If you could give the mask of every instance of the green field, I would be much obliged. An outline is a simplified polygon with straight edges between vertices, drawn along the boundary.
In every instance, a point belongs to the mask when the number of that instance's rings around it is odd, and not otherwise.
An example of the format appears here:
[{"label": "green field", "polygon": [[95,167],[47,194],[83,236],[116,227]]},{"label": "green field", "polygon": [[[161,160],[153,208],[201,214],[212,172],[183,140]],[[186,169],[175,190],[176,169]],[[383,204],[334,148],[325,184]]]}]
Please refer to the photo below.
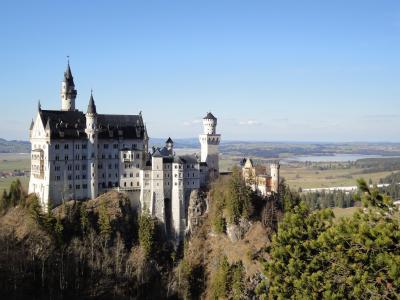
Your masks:
[{"label": "green field", "polygon": [[[19,170],[24,171],[30,169],[30,158],[29,154],[22,154],[4,153],[0,153],[0,172],[11,172],[15,170]],[[24,188],[27,190],[29,182],[29,178],[25,176],[19,176],[15,177],[10,177],[0,178],[0,191],[6,189],[7,191],[12,181],[16,180],[18,178],[21,182]]]}]

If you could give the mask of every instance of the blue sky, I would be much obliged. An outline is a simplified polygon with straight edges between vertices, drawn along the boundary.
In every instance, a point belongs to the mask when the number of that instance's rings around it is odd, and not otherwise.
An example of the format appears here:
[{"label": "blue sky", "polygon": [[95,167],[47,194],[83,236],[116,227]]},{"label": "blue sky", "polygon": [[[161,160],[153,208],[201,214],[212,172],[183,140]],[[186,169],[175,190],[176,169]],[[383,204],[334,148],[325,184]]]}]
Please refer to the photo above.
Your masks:
[{"label": "blue sky", "polygon": [[195,137],[201,130],[200,120],[209,109],[219,118],[218,131],[228,140],[302,141],[387,141],[400,142],[400,1],[369,0],[301,1],[96,1],[4,1],[0,2],[0,78],[2,115],[0,119],[0,137],[11,139],[28,139],[28,126],[36,111],[38,98],[46,109],[60,109],[60,86],[68,54],[78,92],[77,107],[85,111],[92,88],[99,113],[135,114],[142,110],[151,137]]}]

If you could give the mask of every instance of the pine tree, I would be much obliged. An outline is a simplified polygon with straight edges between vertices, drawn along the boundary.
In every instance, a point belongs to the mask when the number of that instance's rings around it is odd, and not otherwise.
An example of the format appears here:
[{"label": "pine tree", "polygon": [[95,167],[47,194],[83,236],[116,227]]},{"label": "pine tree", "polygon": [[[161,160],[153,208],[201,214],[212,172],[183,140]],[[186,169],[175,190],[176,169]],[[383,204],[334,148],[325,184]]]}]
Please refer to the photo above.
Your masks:
[{"label": "pine tree", "polygon": [[82,203],[80,209],[80,223],[83,235],[84,234],[85,234],[88,228],[89,224],[88,213],[86,207],[86,203]]},{"label": "pine tree", "polygon": [[156,230],[156,223],[148,213],[149,212],[145,211],[140,215],[139,220],[139,242],[141,247],[144,252],[146,258],[147,258],[151,257],[154,253],[155,236]]},{"label": "pine tree", "polygon": [[110,238],[111,234],[111,226],[109,216],[107,212],[107,209],[104,201],[103,200],[100,204],[99,211],[99,217],[98,222],[100,233],[101,236],[104,242],[105,247]]}]

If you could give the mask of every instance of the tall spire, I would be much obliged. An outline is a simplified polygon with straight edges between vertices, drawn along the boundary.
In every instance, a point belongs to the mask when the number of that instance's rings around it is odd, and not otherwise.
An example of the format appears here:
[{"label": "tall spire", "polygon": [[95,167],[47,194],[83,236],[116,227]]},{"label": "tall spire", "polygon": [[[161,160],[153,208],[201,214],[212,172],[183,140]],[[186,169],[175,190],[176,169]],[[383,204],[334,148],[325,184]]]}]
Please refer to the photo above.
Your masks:
[{"label": "tall spire", "polygon": [[70,66],[69,60],[68,58],[66,71],[64,73],[64,78],[62,82],[61,91],[62,110],[65,111],[74,111],[75,109],[75,101],[77,93],[74,82],[73,77]]},{"label": "tall spire", "polygon": [[65,72],[64,73],[64,81],[69,84],[67,85],[74,86],[73,76],[71,70],[69,60],[69,56],[66,57],[68,57],[67,64],[67,68]]},{"label": "tall spire", "polygon": [[88,106],[87,113],[96,114],[96,107],[93,96],[93,90],[91,90],[91,94]]},{"label": "tall spire", "polygon": [[39,99],[38,102],[38,111],[41,111],[41,104]]}]

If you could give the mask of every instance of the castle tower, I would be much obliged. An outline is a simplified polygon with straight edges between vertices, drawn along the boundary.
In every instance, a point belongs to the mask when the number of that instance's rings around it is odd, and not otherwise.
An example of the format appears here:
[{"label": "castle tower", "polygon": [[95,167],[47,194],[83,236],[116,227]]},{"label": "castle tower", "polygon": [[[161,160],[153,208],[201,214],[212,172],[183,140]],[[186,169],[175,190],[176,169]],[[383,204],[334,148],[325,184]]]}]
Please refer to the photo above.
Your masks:
[{"label": "castle tower", "polygon": [[86,127],[85,131],[88,137],[87,154],[89,164],[88,169],[88,176],[90,187],[88,187],[88,198],[93,199],[97,197],[98,193],[98,166],[97,162],[98,154],[98,138],[97,119],[97,115],[96,108],[92,93],[91,94],[88,107],[86,115]]},{"label": "castle tower", "polygon": [[271,181],[271,191],[275,193],[278,193],[279,187],[279,172],[280,166],[279,162],[275,162],[277,163],[273,163],[270,165]]},{"label": "castle tower", "polygon": [[75,89],[74,81],[73,78],[69,63],[69,60],[68,63],[67,68],[64,74],[64,80],[62,81],[61,90],[61,99],[62,105],[61,110],[64,111],[74,111],[75,109],[75,101],[77,93]]},{"label": "castle tower", "polygon": [[203,119],[203,134],[200,134],[199,139],[201,146],[201,162],[206,162],[208,167],[210,177],[215,177],[219,175],[219,151],[218,147],[220,143],[220,134],[216,134],[217,119],[210,111]]}]

